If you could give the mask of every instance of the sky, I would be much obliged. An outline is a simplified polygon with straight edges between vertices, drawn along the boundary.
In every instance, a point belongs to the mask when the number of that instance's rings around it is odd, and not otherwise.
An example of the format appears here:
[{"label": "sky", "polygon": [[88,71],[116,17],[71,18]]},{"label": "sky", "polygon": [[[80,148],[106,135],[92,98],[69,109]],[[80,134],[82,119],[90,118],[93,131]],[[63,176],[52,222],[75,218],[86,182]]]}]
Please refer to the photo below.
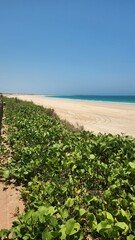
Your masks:
[{"label": "sky", "polygon": [[67,94],[117,95],[135,95],[135,0],[38,0],[0,0],[0,92],[5,93],[24,93],[47,94]]}]

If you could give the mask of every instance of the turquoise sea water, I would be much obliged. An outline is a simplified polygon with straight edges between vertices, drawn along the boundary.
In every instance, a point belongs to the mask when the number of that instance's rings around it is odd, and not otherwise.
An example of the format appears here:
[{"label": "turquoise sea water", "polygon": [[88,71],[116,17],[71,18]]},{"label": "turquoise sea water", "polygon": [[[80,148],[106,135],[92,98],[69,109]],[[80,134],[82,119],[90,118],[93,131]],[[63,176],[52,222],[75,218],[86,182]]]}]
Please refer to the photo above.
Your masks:
[{"label": "turquoise sea water", "polygon": [[135,96],[100,96],[84,95],[50,95],[52,96],[48,96],[46,97],[57,98],[66,99],[79,100],[94,101],[107,102],[111,102],[122,103],[135,104]]}]

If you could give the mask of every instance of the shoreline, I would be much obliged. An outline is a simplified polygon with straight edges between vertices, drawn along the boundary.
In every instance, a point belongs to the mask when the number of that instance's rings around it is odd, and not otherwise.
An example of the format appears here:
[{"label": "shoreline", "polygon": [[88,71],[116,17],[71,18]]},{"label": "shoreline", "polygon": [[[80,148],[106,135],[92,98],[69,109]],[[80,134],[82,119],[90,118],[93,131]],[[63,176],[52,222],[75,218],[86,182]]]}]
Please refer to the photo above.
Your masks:
[{"label": "shoreline", "polygon": [[[88,102],[97,103],[95,102],[100,103],[108,103],[112,104],[110,103],[115,104],[124,104],[128,105],[132,104],[130,105],[135,105],[135,103],[123,102],[108,101],[98,100],[91,100],[79,99],[65,98],[60,97],[56,97],[52,95],[47,95],[49,96],[42,95],[43,96],[41,97],[56,99],[62,99],[60,100],[64,99],[62,100],[80,101]],[[38,95],[38,96],[42,96],[40,95]]]},{"label": "shoreline", "polygon": [[107,100],[109,101],[105,100],[94,100],[86,99],[72,98],[68,97],[70,98],[66,97],[64,97],[64,95],[60,97],[61,96],[55,95],[43,95],[41,96],[46,97],[54,99],[59,99],[68,100],[79,101],[92,102],[107,103],[122,104],[127,104],[131,105],[129,104],[133,105],[131,104],[135,105],[135,102],[126,102],[122,101],[124,102],[120,101],[122,102]]},{"label": "shoreline", "polygon": [[10,97],[16,97],[22,100],[31,101],[36,104],[48,108],[53,108],[60,119],[68,121],[76,127],[79,126],[83,126],[85,130],[91,131],[96,134],[100,133],[107,134],[111,133],[112,134],[122,134],[131,136],[135,136],[135,104],[128,104],[124,103],[99,101],[80,100],[74,101],[74,99],[60,98],[51,97],[46,95],[42,95],[12,94],[13,95],[8,94],[4,94],[5,96]]}]

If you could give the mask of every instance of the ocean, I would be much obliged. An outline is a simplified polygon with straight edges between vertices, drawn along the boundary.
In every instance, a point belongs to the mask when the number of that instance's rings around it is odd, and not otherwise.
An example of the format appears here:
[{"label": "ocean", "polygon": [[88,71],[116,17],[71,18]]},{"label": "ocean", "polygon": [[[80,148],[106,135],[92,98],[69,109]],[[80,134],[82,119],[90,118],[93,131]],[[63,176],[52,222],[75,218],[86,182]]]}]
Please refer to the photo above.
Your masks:
[{"label": "ocean", "polygon": [[90,95],[50,95],[46,97],[56,98],[67,99],[77,100],[92,101],[109,102],[121,103],[134,104],[135,104],[135,96],[106,96]]}]

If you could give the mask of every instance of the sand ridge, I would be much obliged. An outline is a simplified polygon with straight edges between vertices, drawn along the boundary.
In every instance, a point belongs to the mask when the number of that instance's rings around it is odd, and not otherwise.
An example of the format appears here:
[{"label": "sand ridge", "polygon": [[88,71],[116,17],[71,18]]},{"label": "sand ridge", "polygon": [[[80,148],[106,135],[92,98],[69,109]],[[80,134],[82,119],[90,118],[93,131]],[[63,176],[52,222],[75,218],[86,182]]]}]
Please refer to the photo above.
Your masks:
[{"label": "sand ridge", "polygon": [[122,134],[126,135],[135,136],[135,104],[114,103],[106,102],[83,101],[79,100],[65,99],[61,99],[55,98],[45,97],[41,95],[29,95],[15,94],[13,95],[6,95],[9,97],[16,97],[23,100],[30,101],[36,104],[49,108],[53,108],[60,118],[68,121],[76,126],[83,126],[85,130],[93,131],[93,132],[97,133],[101,132],[102,133]]}]

